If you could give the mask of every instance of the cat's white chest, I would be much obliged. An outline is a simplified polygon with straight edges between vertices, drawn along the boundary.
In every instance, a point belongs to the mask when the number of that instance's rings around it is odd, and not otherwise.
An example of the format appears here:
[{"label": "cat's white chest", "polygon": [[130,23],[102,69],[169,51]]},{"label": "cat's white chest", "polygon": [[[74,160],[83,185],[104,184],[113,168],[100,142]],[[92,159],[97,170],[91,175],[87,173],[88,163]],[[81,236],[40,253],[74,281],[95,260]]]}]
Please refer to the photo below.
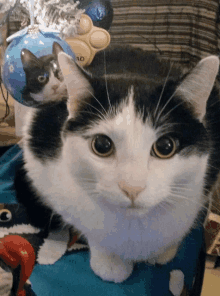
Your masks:
[{"label": "cat's white chest", "polygon": [[160,211],[156,213],[150,213],[144,217],[139,217],[129,214],[130,218],[127,217],[126,213],[111,213],[106,211],[102,211],[100,207],[97,206],[91,210],[95,211],[93,216],[88,208],[88,212],[78,217],[76,211],[73,215],[71,220],[74,225],[80,229],[81,229],[88,239],[90,245],[95,245],[108,252],[116,254],[122,258],[137,261],[144,261],[163,253],[167,246],[178,243],[187,232],[194,220],[197,212],[186,221],[187,217],[184,215],[177,217],[178,213],[174,215]]}]

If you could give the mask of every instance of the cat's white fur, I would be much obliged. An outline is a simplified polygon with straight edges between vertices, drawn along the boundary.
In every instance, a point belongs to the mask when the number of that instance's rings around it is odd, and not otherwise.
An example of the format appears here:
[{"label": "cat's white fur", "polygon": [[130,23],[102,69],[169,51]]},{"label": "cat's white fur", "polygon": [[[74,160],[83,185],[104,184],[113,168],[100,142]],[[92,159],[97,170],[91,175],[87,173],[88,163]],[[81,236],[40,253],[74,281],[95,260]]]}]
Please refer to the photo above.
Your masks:
[{"label": "cat's white fur", "polygon": [[44,87],[41,92],[35,93],[31,93],[30,91],[30,96],[35,100],[38,102],[42,102],[55,101],[60,99],[60,97],[63,97],[67,95],[67,93],[66,84],[62,81],[56,78],[52,70],[50,72],[49,78],[50,76],[49,81]]},{"label": "cat's white fur", "polygon": [[[24,155],[29,176],[38,190],[45,198],[44,202],[50,205],[64,218],[67,223],[73,224],[83,232],[88,239],[91,251],[91,266],[94,272],[106,280],[120,282],[127,278],[132,271],[133,261],[147,260],[151,262],[162,262],[169,261],[175,254],[181,240],[193,224],[203,201],[202,195],[204,175],[207,163],[207,157],[192,156],[185,158],[181,157],[177,154],[170,159],[164,160],[158,159],[150,155],[152,145],[156,139],[156,133],[150,123],[144,125],[140,119],[136,118],[134,110],[132,90],[129,95],[129,106],[122,106],[122,111],[113,119],[107,119],[100,124],[91,128],[86,134],[90,136],[99,133],[108,135],[114,142],[117,152],[117,157],[100,158],[91,151],[90,142],[76,135],[68,135],[63,141],[62,155],[59,159],[49,161],[45,164],[36,159],[25,143]],[[137,209],[130,208],[131,202],[118,186],[121,179],[132,186],[141,186],[145,188],[140,194],[136,202]],[[180,184],[176,196],[172,198],[171,189],[175,182]],[[94,189],[89,189],[92,180],[97,183]],[[164,259],[163,255],[168,247],[169,258]],[[170,247],[175,250],[169,254]],[[171,204],[163,204],[164,200]]]}]

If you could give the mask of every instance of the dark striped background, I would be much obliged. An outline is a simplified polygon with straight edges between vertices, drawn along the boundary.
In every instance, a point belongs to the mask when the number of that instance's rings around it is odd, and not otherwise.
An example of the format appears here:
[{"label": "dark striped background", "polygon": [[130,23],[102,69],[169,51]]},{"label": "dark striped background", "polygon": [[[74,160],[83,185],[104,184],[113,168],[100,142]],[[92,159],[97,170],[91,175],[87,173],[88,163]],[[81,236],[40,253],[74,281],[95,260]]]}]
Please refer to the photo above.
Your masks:
[{"label": "dark striped background", "polygon": [[112,44],[125,42],[134,46],[142,48],[151,52],[159,52],[162,57],[186,63],[191,62],[195,62],[204,57],[211,54],[219,54],[219,49],[220,45],[219,40],[219,0],[138,0],[111,0],[114,11],[114,17],[110,32],[112,40]]}]

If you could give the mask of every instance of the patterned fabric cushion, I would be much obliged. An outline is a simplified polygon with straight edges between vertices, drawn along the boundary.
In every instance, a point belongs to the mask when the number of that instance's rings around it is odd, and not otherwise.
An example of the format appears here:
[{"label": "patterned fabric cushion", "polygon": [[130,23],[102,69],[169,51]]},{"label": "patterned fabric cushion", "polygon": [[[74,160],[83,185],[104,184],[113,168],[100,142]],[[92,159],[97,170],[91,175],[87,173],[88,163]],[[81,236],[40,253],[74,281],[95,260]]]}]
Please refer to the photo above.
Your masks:
[{"label": "patterned fabric cushion", "polygon": [[125,42],[134,46],[142,48],[151,52],[158,52],[162,57],[185,63],[192,62],[196,62],[207,55],[219,53],[219,1],[217,0],[135,0],[112,0],[114,15],[113,22],[110,31],[112,40],[112,44]]}]

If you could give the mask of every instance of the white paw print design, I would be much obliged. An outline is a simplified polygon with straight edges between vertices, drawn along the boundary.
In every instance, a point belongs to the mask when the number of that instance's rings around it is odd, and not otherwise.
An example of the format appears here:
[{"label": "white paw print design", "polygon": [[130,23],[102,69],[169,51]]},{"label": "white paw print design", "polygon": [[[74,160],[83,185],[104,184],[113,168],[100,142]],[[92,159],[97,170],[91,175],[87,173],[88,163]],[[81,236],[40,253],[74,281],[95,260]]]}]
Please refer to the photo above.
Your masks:
[{"label": "white paw print design", "polygon": [[172,270],[170,273],[170,277],[169,288],[170,292],[175,296],[180,296],[183,291],[184,287],[184,275],[182,271],[180,270]]}]

